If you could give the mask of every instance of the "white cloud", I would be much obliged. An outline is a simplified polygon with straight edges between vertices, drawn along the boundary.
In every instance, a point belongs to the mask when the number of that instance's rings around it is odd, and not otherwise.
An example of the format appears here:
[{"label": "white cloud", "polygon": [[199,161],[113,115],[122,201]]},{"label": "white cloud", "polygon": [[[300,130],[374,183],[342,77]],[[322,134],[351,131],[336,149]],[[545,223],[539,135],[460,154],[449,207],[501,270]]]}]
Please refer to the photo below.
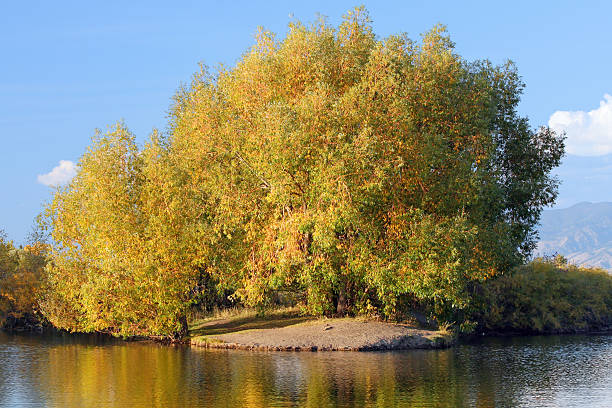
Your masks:
[{"label": "white cloud", "polygon": [[557,111],[552,114],[549,119],[549,127],[556,131],[563,131],[567,132],[566,147],[567,152],[571,154],[583,156],[598,156],[612,153],[612,96],[605,93],[604,98],[600,103],[599,108],[587,112],[583,111]]},{"label": "white cloud", "polygon": [[47,186],[58,186],[66,184],[76,175],[76,165],[72,161],[66,160],[60,160],[59,165],[53,168],[50,172],[46,174],[38,175],[37,178],[38,182]]}]

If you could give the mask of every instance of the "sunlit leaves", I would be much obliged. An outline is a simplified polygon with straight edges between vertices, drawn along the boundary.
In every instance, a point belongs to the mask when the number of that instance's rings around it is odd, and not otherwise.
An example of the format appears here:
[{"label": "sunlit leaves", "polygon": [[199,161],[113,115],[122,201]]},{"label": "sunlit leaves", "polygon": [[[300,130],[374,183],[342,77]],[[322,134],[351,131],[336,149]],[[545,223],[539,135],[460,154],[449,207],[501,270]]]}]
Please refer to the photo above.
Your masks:
[{"label": "sunlit leaves", "polygon": [[391,317],[405,298],[432,304],[440,316],[468,307],[471,284],[494,277],[527,256],[541,208],[555,200],[557,183],[549,175],[564,153],[562,140],[547,129],[535,133],[515,111],[523,86],[512,63],[497,68],[486,61],[469,63],[457,55],[443,25],[434,27],[417,43],[400,34],[380,40],[374,35],[366,9],[358,8],[349,12],[337,28],[320,19],[309,26],[295,21],[282,41],[261,28],[254,44],[233,68],[221,67],[212,75],[205,66],[173,99],[168,135],[155,134],[140,151],[122,124],[96,139],[79,164],[79,173],[66,189],[58,191],[48,211],[57,244],[49,272],[61,302],[70,305],[71,329],[164,334],[177,330],[188,303],[197,297],[198,280],[204,277],[219,289],[231,289],[245,304],[262,306],[272,302],[279,291],[290,292],[312,313],[381,313]]},{"label": "sunlit leaves", "polygon": [[[255,45],[233,69],[223,69],[217,77],[197,77],[190,89],[178,94],[173,116],[170,152],[176,157],[198,157],[191,178],[184,179],[190,190],[202,189],[217,204],[211,221],[217,231],[232,231],[223,252],[236,258],[229,274],[222,267],[216,270],[221,281],[232,282],[247,303],[262,304],[275,290],[290,288],[302,294],[311,312],[332,312],[344,298],[356,312],[373,303],[381,304],[386,314],[393,314],[397,297],[410,296],[459,309],[465,307],[469,299],[466,289],[469,282],[487,279],[520,260],[531,237],[536,219],[518,215],[522,210],[536,216],[542,207],[555,197],[554,181],[547,175],[562,153],[562,144],[556,135],[539,144],[540,133],[533,133],[515,113],[522,86],[512,64],[497,68],[486,62],[468,63],[456,54],[443,26],[436,26],[417,43],[402,35],[376,40],[364,9],[355,9],[337,29],[320,20],[310,26],[294,22],[282,42],[262,30]],[[519,201],[510,197],[517,194],[515,155],[539,157],[541,172],[525,161],[520,175],[539,187],[530,189]]]},{"label": "sunlit leaves", "polygon": [[0,328],[10,318],[14,321],[21,319],[28,319],[33,323],[37,323],[40,318],[39,300],[42,294],[41,288],[43,280],[43,271],[47,261],[48,245],[37,242],[22,248],[15,248],[12,242],[7,240],[0,229]]}]

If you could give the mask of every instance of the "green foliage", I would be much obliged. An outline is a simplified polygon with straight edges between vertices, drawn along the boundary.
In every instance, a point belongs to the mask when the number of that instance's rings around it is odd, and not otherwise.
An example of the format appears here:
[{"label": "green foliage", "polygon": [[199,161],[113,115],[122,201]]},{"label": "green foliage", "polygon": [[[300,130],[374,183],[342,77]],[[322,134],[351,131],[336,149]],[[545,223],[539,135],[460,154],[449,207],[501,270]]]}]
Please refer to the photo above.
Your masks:
[{"label": "green foliage", "polygon": [[179,91],[170,112],[169,135],[153,134],[149,143],[139,150],[128,130],[121,123],[104,136],[98,135],[79,163],[78,174],[68,187],[57,192],[46,214],[56,244],[49,272],[48,319],[69,330],[168,335],[179,332],[189,303],[230,291],[249,306],[262,307],[272,302],[279,291],[295,294],[312,314],[380,313],[392,318],[405,297],[432,304],[438,317],[451,317],[469,305],[471,287],[521,262],[533,246],[534,228],[542,207],[554,201],[557,183],[549,174],[563,155],[563,140],[547,129],[535,131],[515,112],[523,86],[512,63],[497,68],[486,61],[469,63],[456,54],[443,26],[436,26],[417,43],[401,34],[378,40],[364,8],[355,8],[337,28],[320,20],[309,26],[292,22],[286,38],[278,42],[272,33],[260,30],[256,43],[233,68],[222,68],[213,76],[203,67],[190,86]]},{"label": "green foliage", "polygon": [[474,320],[479,322],[481,330],[495,332],[559,333],[564,332],[576,332],[603,329],[612,327],[612,277],[607,271],[595,268],[582,268],[567,264],[561,256],[548,260],[538,259],[524,266],[519,267],[512,273],[487,282],[482,287],[482,292],[478,300],[479,311],[474,316]]}]

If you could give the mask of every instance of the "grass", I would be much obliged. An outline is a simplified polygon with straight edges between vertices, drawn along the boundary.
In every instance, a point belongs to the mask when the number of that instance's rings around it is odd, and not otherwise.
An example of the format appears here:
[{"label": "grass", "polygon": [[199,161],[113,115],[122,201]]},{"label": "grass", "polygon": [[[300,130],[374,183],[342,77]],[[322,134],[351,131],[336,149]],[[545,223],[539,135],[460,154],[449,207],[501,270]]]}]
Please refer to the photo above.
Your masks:
[{"label": "grass", "polygon": [[307,322],[317,319],[311,316],[303,316],[297,308],[281,308],[269,311],[263,316],[259,315],[254,309],[238,308],[229,309],[217,310],[207,315],[201,316],[193,316],[189,326],[189,338],[205,341],[211,341],[210,336],[226,334],[245,330],[279,328]]}]

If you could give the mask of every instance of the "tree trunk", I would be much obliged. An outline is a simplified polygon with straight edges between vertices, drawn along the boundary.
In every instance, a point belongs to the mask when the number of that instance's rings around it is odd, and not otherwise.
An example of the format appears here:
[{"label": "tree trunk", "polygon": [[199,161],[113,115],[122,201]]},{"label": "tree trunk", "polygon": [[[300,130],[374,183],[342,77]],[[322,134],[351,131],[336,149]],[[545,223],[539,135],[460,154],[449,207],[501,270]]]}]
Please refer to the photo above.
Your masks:
[{"label": "tree trunk", "polygon": [[336,314],[339,316],[344,316],[346,313],[347,306],[346,287],[346,283],[342,282],[340,285],[339,290],[338,297]]},{"label": "tree trunk", "polygon": [[188,332],[188,324],[186,315],[183,315],[179,317],[179,322],[181,326],[181,328],[172,336],[172,340],[180,340],[186,336]]}]

